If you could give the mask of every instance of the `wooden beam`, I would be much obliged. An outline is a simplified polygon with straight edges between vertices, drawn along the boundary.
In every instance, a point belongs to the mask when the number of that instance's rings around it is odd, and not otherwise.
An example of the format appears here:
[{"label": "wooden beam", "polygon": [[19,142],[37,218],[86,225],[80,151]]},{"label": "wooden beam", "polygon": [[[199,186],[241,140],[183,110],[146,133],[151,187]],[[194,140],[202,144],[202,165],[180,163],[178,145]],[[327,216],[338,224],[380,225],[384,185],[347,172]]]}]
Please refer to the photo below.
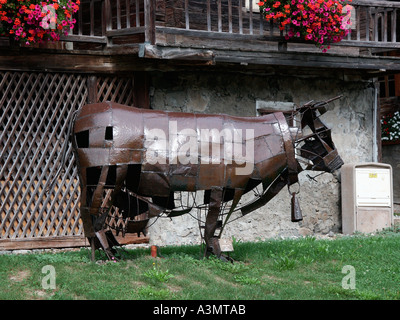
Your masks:
[{"label": "wooden beam", "polygon": [[129,28],[119,29],[106,31],[106,35],[109,37],[120,36],[132,35],[137,34],[145,34],[145,27],[133,27]]},{"label": "wooden beam", "polygon": [[214,50],[216,64],[221,63],[237,63],[241,64],[245,63],[249,64],[285,66],[288,67],[312,67],[318,69],[351,69],[375,71],[391,70],[392,71],[396,70],[400,71],[400,60],[387,57],[369,56],[362,57],[315,53],[283,52],[252,52],[220,50]]},{"label": "wooden beam", "polygon": [[107,38],[103,36],[96,36],[76,35],[66,35],[68,36],[61,35],[60,38],[61,41],[74,42],[92,43],[107,44]]},{"label": "wooden beam", "polygon": [[[255,34],[256,35],[242,34],[238,34],[223,32],[212,32],[200,30],[186,30],[178,28],[164,27],[156,27],[157,33],[164,34],[170,34],[179,35],[183,37],[188,37],[186,43],[195,43],[197,41],[189,38],[197,38],[206,40],[245,41],[256,41],[260,42],[260,47],[265,46],[265,41],[276,42],[287,42],[283,36],[270,36]],[[341,42],[330,44],[333,46],[366,47],[371,48],[400,49],[400,43],[396,42],[370,41],[346,40],[342,40]],[[306,44],[307,42],[300,40],[291,39],[289,43],[299,43]],[[214,45],[210,43],[210,49]]]},{"label": "wooden beam", "polygon": [[209,50],[197,49],[186,48],[176,47],[163,47],[152,45],[145,44],[142,50],[139,51],[139,57],[144,58],[158,59],[177,60],[205,61],[207,65],[208,64],[214,64],[214,56],[213,51]]},{"label": "wooden beam", "polygon": [[280,52],[266,48],[262,51],[250,48],[246,51],[242,50],[234,50],[217,48],[212,50],[207,50],[203,48],[151,45],[147,44],[142,46],[141,54],[138,47],[124,48],[111,48],[102,52],[89,51],[85,54],[78,52],[69,53],[45,50],[40,51],[21,48],[14,50],[0,50],[0,70],[17,71],[57,72],[100,73],[129,73],[135,71],[167,70],[172,71],[183,64],[187,67],[194,66],[210,66],[215,64],[221,67],[228,66],[231,70],[235,65],[239,68],[250,65],[293,68],[313,68],[317,71],[328,69],[348,70],[361,71],[362,73],[375,72],[375,76],[389,71],[394,73],[400,71],[400,58],[388,56],[354,56],[342,54],[330,54],[288,51]]},{"label": "wooden beam", "polygon": [[[61,236],[59,237],[46,237],[36,238],[12,239],[6,239],[0,240],[0,250],[42,249],[45,248],[57,248],[80,247],[85,247],[90,245],[84,236]],[[149,243],[149,237],[139,237],[135,234],[126,234],[124,238],[120,236],[116,237],[117,240],[121,245],[126,244],[132,244]]]},{"label": "wooden beam", "polygon": [[217,49],[209,50],[190,48],[163,46],[156,46],[146,45],[141,56],[145,58],[158,59],[187,60],[193,60],[210,59],[217,64],[225,63],[263,65],[294,67],[310,67],[318,69],[330,69],[334,68],[341,69],[353,69],[378,72],[384,70],[400,70],[400,59],[392,57],[370,56],[348,56],[336,54],[311,53],[266,51],[262,52],[258,51],[245,51]]},{"label": "wooden beam", "polygon": [[36,54],[30,53],[24,53],[17,55],[13,55],[11,56],[2,52],[0,55],[0,70],[19,71],[51,71],[55,72],[60,71],[70,71],[87,73],[104,72],[111,72],[116,68],[112,63],[111,57],[103,56],[95,56],[68,54],[40,53]]},{"label": "wooden beam", "polygon": [[89,52],[83,53],[71,51],[69,52],[62,52],[50,50],[23,50],[24,48],[13,50],[2,50],[0,47],[0,70],[17,71],[57,72],[99,73],[128,73],[134,71],[143,71],[149,69],[152,63],[138,58],[138,46],[114,48],[101,52]]}]

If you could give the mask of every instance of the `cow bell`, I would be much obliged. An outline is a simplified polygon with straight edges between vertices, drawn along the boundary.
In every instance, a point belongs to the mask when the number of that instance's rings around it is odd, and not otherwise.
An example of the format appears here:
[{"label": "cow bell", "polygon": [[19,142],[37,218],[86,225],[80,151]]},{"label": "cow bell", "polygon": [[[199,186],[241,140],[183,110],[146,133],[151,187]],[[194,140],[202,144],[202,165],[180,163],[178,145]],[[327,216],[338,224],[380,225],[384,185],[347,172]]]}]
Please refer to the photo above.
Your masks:
[{"label": "cow bell", "polygon": [[292,193],[291,204],[291,221],[294,222],[302,221],[303,220],[302,216],[302,212],[300,206],[300,204],[297,197],[295,192]]}]

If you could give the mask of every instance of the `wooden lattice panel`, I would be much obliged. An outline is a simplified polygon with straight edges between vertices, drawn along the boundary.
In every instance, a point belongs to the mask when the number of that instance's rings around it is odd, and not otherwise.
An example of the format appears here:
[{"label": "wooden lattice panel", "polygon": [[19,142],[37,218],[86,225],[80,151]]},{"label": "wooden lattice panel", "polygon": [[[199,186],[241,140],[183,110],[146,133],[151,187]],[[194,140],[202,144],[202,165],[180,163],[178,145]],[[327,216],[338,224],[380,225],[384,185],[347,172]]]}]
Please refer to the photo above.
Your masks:
[{"label": "wooden lattice panel", "polygon": [[108,101],[113,101],[121,104],[130,105],[130,106],[134,105],[133,84],[133,77],[122,77],[116,76],[114,77],[98,77],[97,84],[97,99],[99,102]]},{"label": "wooden lattice panel", "polygon": [[[48,246],[52,246],[51,241],[61,247],[64,243],[75,243],[69,239],[83,239],[83,227],[79,211],[80,191],[78,173],[72,150],[72,145],[70,139],[67,145],[66,158],[62,173],[51,188],[47,190],[62,163],[63,148],[71,118],[73,112],[89,101],[89,92],[95,92],[98,101],[114,101],[122,104],[133,105],[133,77],[96,77],[95,86],[90,88],[92,76],[72,74],[5,72],[0,72],[0,241],[16,241],[14,246],[3,242],[3,247],[18,248],[23,242],[27,247],[44,246],[42,239],[51,239]],[[121,223],[115,214],[113,224]],[[32,240],[29,244],[22,240]]]},{"label": "wooden lattice panel", "polygon": [[0,201],[0,239],[11,239],[78,235],[82,234],[82,225],[79,219],[79,198],[80,194],[78,178],[70,143],[68,146],[66,163],[64,172],[51,190],[46,191],[52,178],[56,173],[61,164],[62,150],[71,115],[79,106],[85,103],[87,96],[86,78],[78,75],[2,72],[0,76],[1,115],[0,120]]}]

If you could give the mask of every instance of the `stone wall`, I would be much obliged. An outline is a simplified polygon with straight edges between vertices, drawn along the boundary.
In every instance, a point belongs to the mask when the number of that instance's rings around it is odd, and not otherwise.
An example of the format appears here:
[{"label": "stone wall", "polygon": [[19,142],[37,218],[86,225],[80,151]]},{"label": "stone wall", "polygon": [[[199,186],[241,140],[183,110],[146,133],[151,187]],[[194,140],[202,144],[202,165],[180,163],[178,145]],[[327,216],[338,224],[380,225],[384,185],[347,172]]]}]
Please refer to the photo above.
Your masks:
[{"label": "stone wall", "polygon": [[[311,100],[325,100],[343,93],[343,98],[330,104],[328,112],[323,115],[322,119],[332,130],[333,140],[344,162],[361,162],[372,161],[373,127],[373,90],[369,83],[359,80],[350,81],[320,77],[268,76],[233,73],[171,72],[171,73],[152,73],[151,103],[152,109],[206,113],[223,113],[240,116],[256,116],[256,101],[291,102],[300,105]],[[318,172],[304,171],[299,175],[301,187],[299,197],[303,215],[303,221],[296,223],[290,221],[290,198],[286,187],[276,197],[265,206],[233,222],[228,224],[222,237],[227,238],[233,237],[245,241],[251,241],[280,236],[293,236],[335,233],[341,231],[340,198],[340,181],[331,174],[323,174],[313,181],[306,176],[315,176]],[[171,219],[159,218],[149,229],[151,243],[161,245],[201,243],[197,220],[188,215]]]}]

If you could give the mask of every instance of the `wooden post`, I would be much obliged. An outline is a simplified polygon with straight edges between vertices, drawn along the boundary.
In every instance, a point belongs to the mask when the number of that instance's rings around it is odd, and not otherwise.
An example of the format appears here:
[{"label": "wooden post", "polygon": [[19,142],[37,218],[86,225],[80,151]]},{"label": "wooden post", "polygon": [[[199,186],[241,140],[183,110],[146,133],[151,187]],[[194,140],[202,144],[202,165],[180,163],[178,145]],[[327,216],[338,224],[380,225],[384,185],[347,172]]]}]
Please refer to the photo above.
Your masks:
[{"label": "wooden post", "polygon": [[242,0],[239,0],[238,10],[239,12],[238,11],[239,21],[239,33],[242,34],[243,34],[243,13],[242,11],[243,7]]},{"label": "wooden post", "polygon": [[78,35],[82,35],[82,28],[83,24],[82,11],[84,10],[79,10],[78,13]]},{"label": "wooden post", "polygon": [[252,36],[253,32],[253,1],[251,0],[249,2],[249,32]]},{"label": "wooden post", "polygon": [[222,7],[221,0],[218,0],[218,32],[222,32]]},{"label": "wooden post", "polygon": [[397,10],[398,9],[394,8],[391,15],[391,41],[393,42],[397,42],[396,31],[396,26],[397,14]]},{"label": "wooden post", "polygon": [[121,28],[121,5],[120,0],[116,0],[117,17],[117,29],[120,30]]},{"label": "wooden post", "polygon": [[134,26],[139,27],[141,26],[140,19],[140,7],[139,0],[136,0],[135,5],[136,25]]},{"label": "wooden post", "polygon": [[388,11],[385,7],[384,11],[383,22],[383,27],[381,29],[382,37],[381,37],[383,42],[387,42],[388,38],[387,36],[388,34]]},{"label": "wooden post", "polygon": [[130,28],[131,27],[130,22],[130,1],[128,0],[126,0],[125,4],[126,12],[126,28]]},{"label": "wooden post", "polygon": [[370,30],[371,25],[370,27],[371,12],[370,7],[365,7],[366,17],[366,41],[370,41],[370,35],[371,29]]},{"label": "wooden post", "polygon": [[86,102],[91,103],[97,103],[98,101],[97,96],[98,92],[97,87],[97,76],[93,75],[91,76],[89,76],[87,80],[88,94],[88,98],[87,96],[88,101]]},{"label": "wooden post", "polygon": [[108,45],[112,45],[112,39],[111,37],[107,35],[107,31],[113,30],[112,29],[112,22],[111,9],[110,0],[105,0],[103,9],[104,9],[103,13],[105,25],[105,33],[107,37],[107,43]]},{"label": "wooden post", "polygon": [[186,30],[189,30],[190,29],[189,12],[189,0],[185,0],[185,9],[184,7],[185,13],[185,26]]},{"label": "wooden post", "polygon": [[356,23],[357,41],[360,41],[361,37],[361,10],[362,10],[360,6],[355,6],[356,14]]},{"label": "wooden post", "polygon": [[207,0],[207,30],[209,31],[213,30],[211,28],[211,7],[210,0]]},{"label": "wooden post", "polygon": [[134,97],[134,106],[140,108],[150,109],[150,104],[149,89],[150,85],[149,76],[147,72],[135,72],[134,75],[133,87]]},{"label": "wooden post", "polygon": [[144,11],[145,19],[145,41],[151,43],[151,44],[155,44],[155,0],[144,0],[144,5],[145,13]]},{"label": "wooden post", "polygon": [[90,5],[90,36],[94,36],[94,22],[95,18],[94,9],[94,2],[95,1],[91,0]]},{"label": "wooden post", "polygon": [[233,32],[232,21],[232,0],[228,0],[228,12],[229,28],[229,33],[232,33]]}]

